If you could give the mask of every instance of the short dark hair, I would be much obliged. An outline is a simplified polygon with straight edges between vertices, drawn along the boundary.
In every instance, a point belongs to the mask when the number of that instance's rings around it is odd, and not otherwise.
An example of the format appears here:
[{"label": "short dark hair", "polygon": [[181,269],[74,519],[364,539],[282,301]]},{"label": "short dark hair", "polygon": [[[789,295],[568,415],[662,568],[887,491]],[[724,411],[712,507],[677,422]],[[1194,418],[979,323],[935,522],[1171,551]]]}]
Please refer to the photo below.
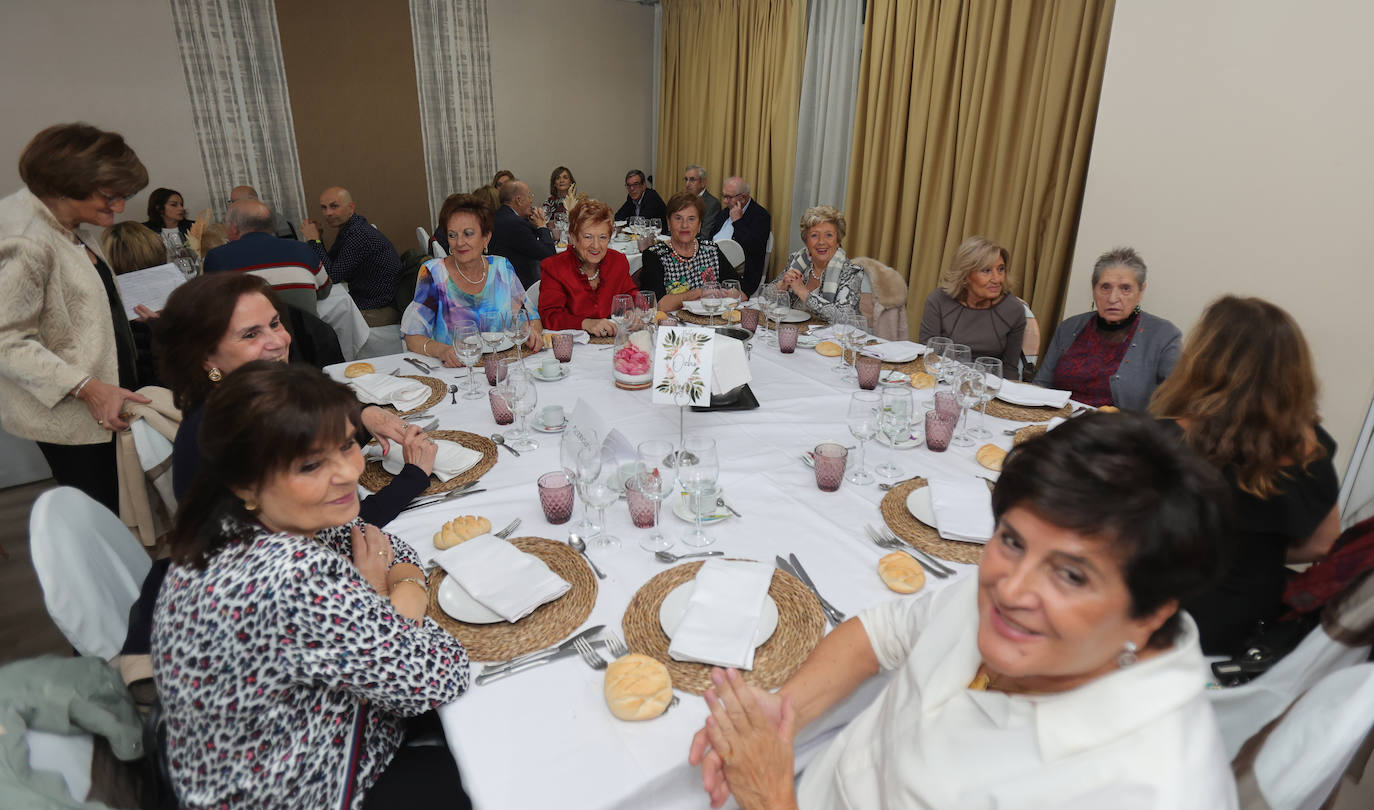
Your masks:
[{"label": "short dark hair", "polygon": [[204,360],[213,352],[228,330],[234,309],[242,296],[256,293],[266,296],[286,321],[286,311],[265,279],[247,272],[221,272],[200,276],[181,285],[170,295],[159,317],[153,321],[153,335],[160,376],[173,395],[174,405],[184,411],[203,402],[215,387],[203,367]]},{"label": "short dark hair", "polygon": [[631,177],[638,176],[641,182],[647,184],[647,179],[644,172],[642,170],[634,169],[626,173],[625,180],[627,184]]},{"label": "short dark hair", "polygon": [[154,190],[150,195],[147,202],[147,211],[148,219],[160,226],[163,221],[163,209],[171,196],[183,196],[176,190],[161,187]]},{"label": "short dark hair", "polygon": [[441,233],[446,233],[449,222],[455,214],[463,212],[469,213],[478,219],[481,231],[484,236],[488,235],[492,232],[494,221],[493,210],[481,199],[471,194],[455,194],[449,196],[445,201],[440,212],[438,227]]},{"label": "short dark hair", "polygon": [[[1004,461],[1004,467],[992,495],[993,513],[999,520],[1011,507],[1024,506],[1055,526],[1109,542],[1118,553],[1134,619],[1146,616],[1173,599],[1182,604],[1203,591],[1219,576],[1230,555],[1225,541],[1231,496],[1219,472],[1164,427],[1144,415],[1119,413],[1088,415],[1070,420],[1049,433],[1014,448]],[[1173,642],[1181,622],[1176,612],[1150,638],[1149,647],[1161,647]]]},{"label": "short dark hair", "polygon": [[699,223],[704,227],[705,206],[699,195],[684,191],[671,196],[666,204],[666,212],[665,217],[670,217],[680,210],[690,207],[694,208],[698,216]]},{"label": "short dark hair", "polygon": [[178,510],[170,541],[170,554],[175,563],[201,568],[223,547],[247,538],[253,519],[232,490],[261,485],[319,447],[360,434],[361,426],[360,405],[349,389],[309,365],[259,360],[247,363],[227,376],[207,401],[198,440],[200,456],[192,486]]},{"label": "short dark hair", "polygon": [[148,184],[148,172],[136,154],[118,133],[104,131],[83,122],[51,126],[36,134],[25,147],[19,159],[18,168],[21,179],[34,195],[41,198],[65,197],[84,200],[100,189],[123,197],[135,194]]}]

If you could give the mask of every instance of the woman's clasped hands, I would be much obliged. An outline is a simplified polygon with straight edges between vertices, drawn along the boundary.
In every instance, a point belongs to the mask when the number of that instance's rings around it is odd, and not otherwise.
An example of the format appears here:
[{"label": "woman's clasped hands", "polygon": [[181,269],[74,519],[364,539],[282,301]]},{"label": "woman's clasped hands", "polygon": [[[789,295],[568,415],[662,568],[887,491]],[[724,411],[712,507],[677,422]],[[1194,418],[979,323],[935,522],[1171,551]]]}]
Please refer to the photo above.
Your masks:
[{"label": "woman's clasped hands", "polygon": [[711,674],[713,685],[704,695],[711,713],[704,728],[695,734],[689,753],[689,763],[702,769],[703,786],[710,797],[713,809],[722,806],[732,793],[743,810],[795,808],[796,804],[793,782],[793,741],[796,719],[792,698],[773,694],[745,683],[738,670],[713,668]]}]

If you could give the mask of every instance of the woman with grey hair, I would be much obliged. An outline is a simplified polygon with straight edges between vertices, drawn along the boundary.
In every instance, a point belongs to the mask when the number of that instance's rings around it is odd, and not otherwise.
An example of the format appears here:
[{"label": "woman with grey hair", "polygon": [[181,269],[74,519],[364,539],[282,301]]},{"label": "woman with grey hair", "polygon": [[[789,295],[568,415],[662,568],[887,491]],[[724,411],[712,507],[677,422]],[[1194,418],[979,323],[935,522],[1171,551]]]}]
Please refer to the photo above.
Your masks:
[{"label": "woman with grey hair", "polygon": [[1142,258],[1132,247],[1118,247],[1099,256],[1092,272],[1093,310],[1064,320],[1056,330],[1033,382],[1039,385],[1072,391],[1074,400],[1095,406],[1113,405],[1127,410],[1145,410],[1155,387],[1171,373],[1180,355],[1182,332],[1169,321],[1142,311],[1140,304],[1146,285],[1147,268]]},{"label": "woman with grey hair", "polygon": [[848,259],[841,245],[846,232],[846,221],[843,212],[831,206],[817,206],[808,209],[801,218],[800,231],[805,247],[790,256],[788,268],[773,285],[788,293],[791,307],[809,311],[831,322],[841,315],[851,315],[859,313],[864,272],[862,268]]},{"label": "woman with grey hair", "polygon": [[936,336],[950,337],[955,343],[969,345],[973,357],[983,356],[1000,358],[1005,372],[1014,374],[1019,364],[1027,318],[1022,301],[1009,291],[1008,279],[1010,256],[1007,249],[983,236],[970,236],[960,245],[948,268],[942,274],[939,286],[926,299],[918,339],[924,343]]}]

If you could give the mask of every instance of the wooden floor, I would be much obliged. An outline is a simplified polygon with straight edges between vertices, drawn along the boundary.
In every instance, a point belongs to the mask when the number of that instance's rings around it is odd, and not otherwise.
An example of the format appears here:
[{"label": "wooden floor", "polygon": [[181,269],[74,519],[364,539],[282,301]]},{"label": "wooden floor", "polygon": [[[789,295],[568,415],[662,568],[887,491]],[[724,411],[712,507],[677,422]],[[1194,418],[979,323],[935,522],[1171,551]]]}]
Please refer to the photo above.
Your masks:
[{"label": "wooden floor", "polygon": [[28,525],[30,508],[40,493],[57,485],[50,480],[0,490],[0,545],[9,555],[9,560],[0,557],[0,663],[50,653],[70,655],[73,649],[51,620],[43,603],[42,594],[29,556]]}]

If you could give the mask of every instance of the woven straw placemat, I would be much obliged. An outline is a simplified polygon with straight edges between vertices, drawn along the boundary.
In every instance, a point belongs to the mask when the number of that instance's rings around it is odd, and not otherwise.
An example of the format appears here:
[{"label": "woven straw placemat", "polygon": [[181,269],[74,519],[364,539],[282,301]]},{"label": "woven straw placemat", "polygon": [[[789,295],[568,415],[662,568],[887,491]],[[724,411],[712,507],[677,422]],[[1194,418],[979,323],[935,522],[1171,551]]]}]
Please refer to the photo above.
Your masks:
[{"label": "woven straw placemat", "polygon": [[[405,411],[398,411],[393,405],[378,405],[383,409],[402,415],[417,413],[427,409],[441,402],[447,391],[446,383],[433,377],[414,375],[398,375],[406,379],[415,380],[427,386],[431,391],[429,398],[422,404],[412,409]],[[367,402],[362,405],[367,408]]]},{"label": "woven straw placemat", "polygon": [[1013,445],[1019,445],[1031,439],[1044,434],[1047,430],[1047,426],[1040,424],[1026,426],[1017,430],[1013,436]]},{"label": "woven straw placemat", "polygon": [[895,370],[906,374],[910,376],[916,373],[923,373],[926,371],[923,360],[920,356],[910,361],[903,363],[897,363],[883,362],[883,370]]},{"label": "woven straw placemat", "polygon": [[683,308],[672,314],[681,322],[696,325],[709,325],[714,327],[727,326],[738,326],[738,320],[731,321],[727,320],[724,313],[708,319],[708,316],[700,316]]},{"label": "woven straw placemat", "polygon": [[615,336],[590,336],[590,344],[595,345],[607,345],[614,344],[615,340]]},{"label": "woven straw placemat", "polygon": [[[779,621],[774,634],[755,651],[753,670],[741,672],[745,681],[765,689],[772,689],[782,685],[801,665],[825,633],[825,618],[817,599],[798,579],[775,569],[768,593],[778,605]],[[703,694],[710,685],[710,665],[677,661],[668,655],[669,640],[659,624],[659,609],[665,596],[679,585],[693,578],[702,563],[692,562],[660,572],[641,587],[631,600],[622,619],[622,629],[631,652],[646,654],[662,662],[669,670],[674,688],[696,695]]]},{"label": "woven straw placemat", "polygon": [[988,415],[1015,421],[1028,422],[1046,422],[1055,416],[1068,417],[1072,411],[1071,402],[1060,408],[1053,408],[1045,406],[1021,406],[1005,402],[994,398],[988,401],[986,408]]},{"label": "woven straw placemat", "polygon": [[594,606],[598,591],[597,582],[589,568],[577,553],[562,543],[535,537],[517,537],[508,541],[518,548],[543,560],[554,573],[570,583],[571,587],[563,596],[540,607],[516,623],[470,624],[453,619],[441,609],[438,602],[438,588],[447,574],[437,565],[428,577],[429,594],[428,615],[463,644],[471,661],[500,661],[548,647],[565,639],[585,621]]},{"label": "woven straw placemat", "polygon": [[888,527],[902,539],[919,549],[940,558],[961,563],[976,564],[981,560],[983,544],[947,540],[939,536],[936,529],[921,522],[911,515],[906,506],[907,499],[911,492],[928,484],[925,478],[916,477],[893,486],[883,498],[880,504],[880,510]]},{"label": "woven straw placemat", "polygon": [[[498,450],[494,442],[483,436],[463,431],[449,430],[436,430],[429,433],[432,438],[452,441],[482,453],[483,458],[466,471],[446,482],[442,482],[431,474],[429,486],[420,495],[428,495],[451,491],[458,487],[477,480],[496,463]],[[380,460],[372,459],[367,462],[365,469],[358,481],[374,493],[392,481],[394,476],[383,468]]]}]

